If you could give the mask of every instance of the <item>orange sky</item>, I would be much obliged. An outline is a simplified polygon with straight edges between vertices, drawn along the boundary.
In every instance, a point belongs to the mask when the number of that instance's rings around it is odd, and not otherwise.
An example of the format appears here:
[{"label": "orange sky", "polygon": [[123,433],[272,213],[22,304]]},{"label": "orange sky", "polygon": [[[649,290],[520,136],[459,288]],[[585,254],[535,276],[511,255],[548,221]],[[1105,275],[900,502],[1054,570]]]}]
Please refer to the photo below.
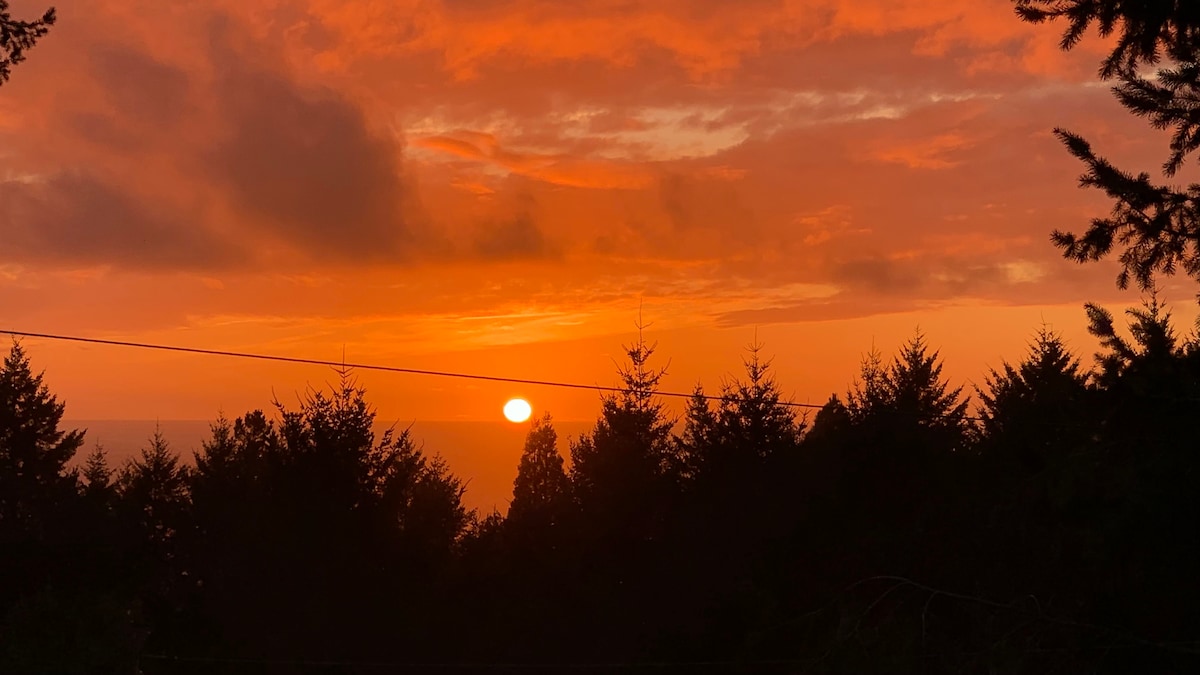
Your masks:
[{"label": "orange sky", "polygon": [[[1049,134],[1057,124],[1082,133],[1118,163],[1151,170],[1166,156],[1166,139],[1125,113],[1093,78],[1102,45],[1090,41],[1068,56],[1056,51],[1057,30],[1021,24],[1006,0],[798,0],[692,1],[236,0],[182,3],[144,0],[58,1],[59,22],[0,93],[0,328],[336,359],[480,373],[610,384],[621,343],[631,340],[639,305],[671,373],[665,386],[685,390],[736,371],[756,328],[794,400],[817,402],[846,387],[872,343],[889,352],[919,325],[943,351],[953,381],[970,384],[1005,357],[1015,359],[1043,320],[1064,332],[1090,364],[1081,303],[1097,299],[1118,310],[1138,299],[1113,288],[1114,267],[1066,263],[1047,240],[1052,228],[1078,229],[1108,208],[1102,197],[1075,189],[1079,167]],[[29,341],[29,350],[74,418],[212,418],[219,409],[235,415],[330,377],[321,369]],[[562,419],[590,419],[598,410],[595,394],[367,373],[362,376],[385,419],[498,419],[505,397],[521,393]],[[1180,281],[1166,288],[1185,329],[1194,315],[1191,284]],[[40,15],[43,3],[15,0],[14,16]]]}]

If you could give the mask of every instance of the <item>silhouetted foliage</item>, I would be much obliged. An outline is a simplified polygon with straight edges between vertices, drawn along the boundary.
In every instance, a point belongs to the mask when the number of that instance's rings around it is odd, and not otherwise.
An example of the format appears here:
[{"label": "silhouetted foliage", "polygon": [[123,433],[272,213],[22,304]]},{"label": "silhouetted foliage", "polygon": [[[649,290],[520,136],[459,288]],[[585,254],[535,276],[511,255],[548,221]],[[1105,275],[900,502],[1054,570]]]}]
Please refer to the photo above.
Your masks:
[{"label": "silhouetted foliage", "polygon": [[23,509],[25,537],[4,551],[0,671],[89,673],[330,672],[493,670],[500,672],[591,672],[649,667],[670,672],[1107,672],[1195,672],[1200,591],[1191,580],[1200,564],[1194,421],[1200,414],[1200,341],[1178,335],[1165,306],[1152,296],[1122,326],[1101,306],[1086,306],[1092,332],[1102,342],[1095,369],[1087,372],[1054,332],[1040,330],[1022,360],[990,372],[979,392],[979,425],[972,425],[963,391],[946,383],[938,353],[919,332],[889,361],[872,349],[845,399],[832,395],[807,428],[788,405],[756,346],[713,401],[698,384],[677,429],[657,391],[664,371],[649,364],[653,349],[639,336],[618,368],[624,388],[604,398],[594,430],[572,443],[573,465],[565,471],[549,415],[530,423],[508,513],[479,518],[461,505],[464,485],[402,429],[376,433],[374,410],[348,370],[331,387],[302,394],[297,407],[216,419],[191,468],[178,459],[160,433],[114,476],[99,446],[83,463],[79,479],[65,462],[83,439],[56,431],[63,410],[15,348],[0,383],[10,391],[4,413],[9,429],[40,429],[22,448],[47,455]]},{"label": "silhouetted foliage", "polygon": [[117,480],[117,490],[119,499],[130,508],[140,528],[150,542],[157,546],[170,547],[177,538],[188,499],[188,470],[179,464],[179,458],[170,448],[160,429],[156,429],[147,446],[121,470]]},{"label": "silhouetted foliage", "polygon": [[[198,541],[191,547],[197,577],[205,584],[198,613],[227,646],[246,656],[280,655],[296,649],[313,658],[326,658],[347,650],[379,649],[378,640],[400,620],[405,621],[409,644],[418,644],[424,631],[416,609],[397,608],[391,599],[402,594],[414,602],[435,591],[471,516],[461,504],[464,487],[439,457],[427,458],[406,430],[389,429],[379,436],[374,432],[375,413],[349,371],[340,371],[338,383],[327,391],[309,390],[295,410],[278,403],[279,423],[257,410],[231,422],[220,417],[197,457],[192,487]],[[275,627],[265,634],[262,625]]]},{"label": "silhouetted foliage", "polygon": [[19,343],[14,342],[0,372],[0,539],[8,542],[8,537],[38,536],[47,509],[73,489],[75,477],[65,468],[83,442],[83,433],[79,431],[64,431],[59,428],[65,408],[49,391],[40,374],[34,376],[27,356]]},{"label": "silhouetted foliage", "polygon": [[[952,389],[941,379],[942,367],[937,352],[930,353],[924,335],[919,332],[902,347],[891,364],[885,367],[880,353],[874,350],[864,358],[859,380],[848,394],[846,408],[854,426],[876,428],[895,435],[893,441],[911,441],[927,451],[946,452],[957,449],[962,445],[967,427],[966,418],[968,403],[962,396],[962,387]],[[913,434],[920,434],[920,439],[913,438]]]},{"label": "silhouetted foliage", "polygon": [[689,472],[701,480],[707,475],[718,475],[756,464],[776,454],[795,451],[804,425],[797,421],[795,411],[787,405],[770,371],[770,361],[761,359],[761,345],[755,344],[749,348],[749,355],[744,361],[745,379],[736,378],[724,384],[717,399],[715,410],[711,409],[702,389],[697,388],[686,413],[682,444],[688,458]]},{"label": "silhouetted foliage", "polygon": [[42,585],[57,562],[54,557],[66,534],[71,502],[76,493],[76,476],[67,466],[83,442],[83,432],[60,430],[65,405],[50,393],[41,374],[33,374],[28,357],[20,344],[15,341],[0,370],[0,552],[0,613],[8,610],[17,599]]},{"label": "silhouetted foliage", "polygon": [[[1115,36],[1114,48],[1101,65],[1100,78],[1120,80],[1113,90],[1119,101],[1134,114],[1148,119],[1155,129],[1172,130],[1171,153],[1161,170],[1172,177],[1200,144],[1200,12],[1192,2],[1169,0],[1126,2],[1119,0],[1015,0],[1017,12],[1023,19],[1035,23],[1062,18],[1068,22],[1060,47],[1070,51],[1094,24],[1101,36]],[[1104,191],[1115,203],[1109,218],[1096,218],[1083,236],[1055,230],[1051,239],[1069,259],[1083,262],[1105,258],[1117,243],[1123,247],[1119,257],[1123,268],[1116,282],[1124,289],[1132,279],[1144,289],[1150,288],[1155,273],[1173,274],[1178,270],[1200,280],[1200,184],[1181,189],[1155,183],[1148,173],[1133,174],[1119,169],[1093,151],[1091,145],[1080,136],[1058,128],[1054,134],[1088,167],[1079,184]],[[1157,69],[1154,81],[1141,76],[1142,67],[1159,65],[1164,59],[1170,65]]]},{"label": "silhouetted foliage", "polygon": [[122,589],[141,582],[143,569],[115,564],[126,562],[124,542],[112,510],[114,494],[108,480],[111,475],[98,449],[85,465],[85,499],[79,498],[76,471],[67,466],[83,443],[83,432],[60,429],[65,405],[49,392],[41,374],[35,376],[22,346],[15,342],[0,372],[0,672],[130,672],[145,634],[133,599]]},{"label": "silhouetted foliage", "polygon": [[508,515],[510,526],[524,531],[531,537],[544,540],[547,533],[554,528],[565,526],[563,520],[570,505],[570,483],[563,466],[563,459],[557,449],[557,435],[553,426],[551,417],[548,413],[541,418],[533,420],[519,464],[517,476],[514,483],[513,498]]},{"label": "silhouetted foliage", "polygon": [[95,496],[106,495],[116,492],[113,479],[114,471],[108,464],[107,453],[101,445],[97,444],[86,459],[83,470],[80,475],[84,482],[83,488],[85,496]]},{"label": "silhouetted foliage", "polygon": [[136,578],[141,582],[133,590],[141,608],[155,623],[168,623],[172,615],[181,609],[190,582],[188,569],[182,557],[183,537],[190,528],[189,472],[172,450],[157,427],[147,446],[121,469],[116,481],[117,502],[116,506],[123,528],[116,533],[126,539],[125,563],[137,571]]},{"label": "silhouetted foliage", "polygon": [[32,48],[40,38],[46,35],[56,20],[55,8],[48,9],[39,20],[31,21],[14,20],[10,14],[7,0],[0,0],[0,86],[9,79],[12,67],[25,60],[25,52]]},{"label": "silhouetted foliage", "polygon": [[1072,356],[1059,336],[1044,328],[1037,333],[1025,359],[1015,367],[1006,362],[1000,371],[992,370],[986,380],[986,388],[976,388],[982,404],[980,414],[986,452],[1002,453],[1029,471],[1041,470],[1051,453],[1075,450],[1091,433],[1087,412],[1090,403],[1086,376],[1076,358]]},{"label": "silhouetted foliage", "polygon": [[655,397],[658,385],[666,370],[650,368],[649,363],[656,347],[645,342],[639,333],[638,342],[624,348],[629,363],[618,368],[623,386],[622,392],[602,397],[602,414],[591,434],[583,436],[571,443],[571,477],[574,493],[585,513],[608,520],[621,527],[633,526],[635,520],[651,528],[654,517],[644,511],[673,482],[677,444],[672,442],[672,423],[663,404]]}]

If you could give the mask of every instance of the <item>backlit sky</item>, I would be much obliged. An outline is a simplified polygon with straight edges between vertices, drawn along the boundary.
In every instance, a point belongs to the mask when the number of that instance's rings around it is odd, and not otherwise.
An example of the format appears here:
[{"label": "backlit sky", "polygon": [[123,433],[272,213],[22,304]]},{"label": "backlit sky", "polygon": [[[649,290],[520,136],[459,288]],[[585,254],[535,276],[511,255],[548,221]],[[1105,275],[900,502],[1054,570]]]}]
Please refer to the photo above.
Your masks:
[{"label": "backlit sky", "polygon": [[[670,372],[666,387],[687,390],[699,379],[714,388],[740,365],[741,349],[758,334],[793,399],[817,403],[846,387],[872,343],[889,353],[919,325],[942,351],[955,384],[979,383],[986,368],[1017,357],[1043,321],[1064,332],[1088,364],[1094,345],[1084,333],[1083,301],[1099,300],[1118,310],[1138,300],[1113,288],[1113,266],[1079,266],[1063,260],[1047,240],[1052,228],[1079,229],[1108,204],[1074,187],[1080,168],[1050,135],[1057,124],[1082,133],[1117,162],[1152,171],[1166,156],[1166,139],[1123,111],[1093,76],[1103,45],[1091,40],[1069,55],[1056,51],[1057,29],[1019,23],[1008,0],[498,1],[438,0],[61,0],[58,23],[0,92],[0,328],[185,345],[610,385],[621,344],[633,338],[639,306]],[[330,379],[327,370],[26,340],[27,347],[74,418],[202,419],[242,412]],[[372,398],[386,419],[498,419],[505,397],[521,393],[562,419],[591,419],[598,410],[596,394],[363,373]],[[1193,287],[1181,282],[1167,289],[1183,328],[1191,326]],[[15,0],[13,14],[31,19],[45,8],[39,1]]]}]

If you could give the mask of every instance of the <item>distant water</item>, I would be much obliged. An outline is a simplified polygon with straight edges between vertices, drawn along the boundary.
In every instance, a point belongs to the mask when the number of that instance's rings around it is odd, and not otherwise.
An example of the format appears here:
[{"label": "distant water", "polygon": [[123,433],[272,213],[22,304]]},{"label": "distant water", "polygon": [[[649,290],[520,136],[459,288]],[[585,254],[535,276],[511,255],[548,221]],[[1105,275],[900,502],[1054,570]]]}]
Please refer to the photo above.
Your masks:
[{"label": "distant water", "polygon": [[[465,504],[485,514],[495,509],[505,514],[511,499],[512,488],[528,425],[502,422],[420,421],[412,424],[412,434],[428,455],[440,454],[455,474],[467,482]],[[147,446],[157,427],[175,452],[188,464],[193,463],[194,453],[200,451],[203,441],[209,437],[211,421],[201,420],[64,420],[63,428],[87,429],[85,444],[74,461],[80,464],[98,442],[105,450],[112,466],[119,467]],[[566,457],[568,453],[567,437],[575,437],[591,428],[591,422],[556,422],[560,452]],[[377,424],[377,433],[382,433],[390,424]]]}]

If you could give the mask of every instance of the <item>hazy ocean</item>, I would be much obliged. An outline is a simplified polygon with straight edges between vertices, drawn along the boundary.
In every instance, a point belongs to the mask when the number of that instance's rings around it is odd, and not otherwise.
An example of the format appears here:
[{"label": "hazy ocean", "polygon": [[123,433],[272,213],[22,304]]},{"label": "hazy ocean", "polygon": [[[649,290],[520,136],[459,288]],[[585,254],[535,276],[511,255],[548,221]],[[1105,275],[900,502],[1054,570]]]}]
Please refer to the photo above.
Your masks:
[{"label": "hazy ocean", "polygon": [[[494,508],[502,513],[507,511],[528,424],[501,422],[423,421],[412,423],[412,434],[428,454],[440,453],[455,474],[468,483],[464,500],[467,506],[488,514]],[[193,463],[193,453],[200,450],[202,441],[209,436],[209,420],[65,420],[62,428],[87,429],[85,444],[74,461],[81,463],[98,442],[107,451],[111,466],[119,467],[146,446],[157,425],[172,449],[188,464]],[[591,422],[555,422],[560,450],[566,458],[568,451],[567,439],[591,429]],[[388,424],[379,424],[377,434],[387,428]]]}]

